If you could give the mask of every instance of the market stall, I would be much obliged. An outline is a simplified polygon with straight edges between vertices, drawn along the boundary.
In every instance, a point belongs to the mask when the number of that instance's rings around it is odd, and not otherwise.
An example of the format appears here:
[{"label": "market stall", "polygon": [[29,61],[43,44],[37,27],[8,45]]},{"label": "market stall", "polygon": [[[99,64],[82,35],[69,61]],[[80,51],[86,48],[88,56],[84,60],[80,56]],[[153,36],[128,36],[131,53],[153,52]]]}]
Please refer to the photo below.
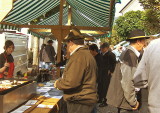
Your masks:
[{"label": "market stall", "polygon": [[53,112],[60,113],[61,106],[61,102],[63,94],[62,91],[60,91],[54,88],[53,85],[54,81],[51,81],[43,83],[38,83],[37,88],[37,92],[35,96],[29,99],[22,104],[17,107],[16,107],[13,109],[12,109],[11,113],[51,113]]},{"label": "market stall", "polygon": [[0,113],[7,113],[16,107],[23,103],[31,98],[36,95],[36,82],[32,81],[28,81],[12,80],[4,80],[0,81]]}]

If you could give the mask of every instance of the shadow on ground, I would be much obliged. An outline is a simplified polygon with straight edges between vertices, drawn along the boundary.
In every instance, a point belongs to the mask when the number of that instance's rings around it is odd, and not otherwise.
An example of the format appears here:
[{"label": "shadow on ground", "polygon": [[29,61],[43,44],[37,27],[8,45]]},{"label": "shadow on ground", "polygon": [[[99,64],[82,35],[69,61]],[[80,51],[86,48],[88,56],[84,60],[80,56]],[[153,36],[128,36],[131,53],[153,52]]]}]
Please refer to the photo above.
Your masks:
[{"label": "shadow on ground", "polygon": [[97,113],[118,113],[118,110],[114,107],[110,105],[109,105],[105,107],[98,107],[99,103],[97,106]]}]

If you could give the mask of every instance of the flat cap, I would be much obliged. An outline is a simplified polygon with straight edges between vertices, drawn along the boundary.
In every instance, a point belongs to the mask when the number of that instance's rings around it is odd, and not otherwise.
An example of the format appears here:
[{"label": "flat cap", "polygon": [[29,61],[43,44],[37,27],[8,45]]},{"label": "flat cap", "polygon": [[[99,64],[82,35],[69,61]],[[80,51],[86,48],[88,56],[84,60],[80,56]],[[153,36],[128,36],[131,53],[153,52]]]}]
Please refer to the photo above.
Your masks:
[{"label": "flat cap", "polygon": [[74,29],[70,30],[70,32],[64,39],[64,41],[75,40],[84,39],[84,37],[80,31],[81,30],[76,29],[78,28],[72,28]]}]

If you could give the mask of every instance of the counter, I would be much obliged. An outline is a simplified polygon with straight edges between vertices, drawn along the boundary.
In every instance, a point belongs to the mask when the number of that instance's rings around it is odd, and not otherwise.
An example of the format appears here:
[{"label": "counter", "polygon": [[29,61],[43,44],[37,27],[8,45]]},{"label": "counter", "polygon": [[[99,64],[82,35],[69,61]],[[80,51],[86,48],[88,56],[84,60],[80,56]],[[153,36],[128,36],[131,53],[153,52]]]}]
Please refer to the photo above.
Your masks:
[{"label": "counter", "polygon": [[[0,90],[1,88],[0,93],[0,113],[7,113],[13,109],[20,105],[31,98],[36,95],[36,82],[34,81],[16,81],[16,83],[12,83],[14,82],[7,80],[9,81],[0,81]],[[17,82],[17,86],[16,84]]]}]

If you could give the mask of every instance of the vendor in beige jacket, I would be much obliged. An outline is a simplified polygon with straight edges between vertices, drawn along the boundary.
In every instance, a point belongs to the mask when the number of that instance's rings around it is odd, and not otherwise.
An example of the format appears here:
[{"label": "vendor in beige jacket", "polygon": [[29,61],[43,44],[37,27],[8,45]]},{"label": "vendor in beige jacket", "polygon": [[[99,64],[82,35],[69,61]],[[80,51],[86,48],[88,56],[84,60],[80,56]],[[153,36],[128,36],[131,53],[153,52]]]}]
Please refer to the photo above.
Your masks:
[{"label": "vendor in beige jacket", "polygon": [[97,101],[96,81],[96,75],[97,67],[96,62],[94,58],[91,54],[88,48],[84,46],[84,38],[78,29],[73,29],[69,34],[66,39],[69,52],[70,52],[70,57],[67,63],[63,73],[62,78],[58,79],[55,83],[54,85],[57,89],[65,91],[64,92],[64,99],[67,103],[67,109],[68,113],[91,113]]}]

